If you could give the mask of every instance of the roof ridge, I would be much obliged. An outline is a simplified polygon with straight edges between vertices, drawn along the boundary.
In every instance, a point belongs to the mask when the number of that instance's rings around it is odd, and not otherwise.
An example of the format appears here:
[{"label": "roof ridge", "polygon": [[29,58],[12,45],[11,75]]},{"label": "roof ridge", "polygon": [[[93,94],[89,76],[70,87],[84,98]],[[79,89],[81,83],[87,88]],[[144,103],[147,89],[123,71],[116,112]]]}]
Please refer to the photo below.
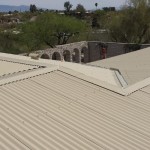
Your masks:
[{"label": "roof ridge", "polygon": [[68,74],[77,78],[85,81],[90,83],[104,88],[108,90],[112,91],[121,95],[125,96],[126,94],[123,89],[122,87],[116,86],[101,80],[95,78],[90,76],[88,76],[79,72],[72,70],[68,68],[62,67],[61,66],[58,70],[64,73]]},{"label": "roof ridge", "polygon": [[[83,80],[98,86],[102,87],[106,89],[114,92],[124,96],[127,96],[134,92],[147,86],[150,85],[150,77],[143,80],[132,85],[127,86],[127,84],[123,82],[126,82],[124,81],[120,81],[124,83],[122,84],[125,84],[125,86],[121,87],[113,85],[101,80],[95,78],[90,76],[88,76],[79,72],[72,70],[69,68],[68,68],[61,66],[58,70],[65,73],[75,77],[79,79]],[[122,77],[121,80],[123,80]],[[119,78],[118,80],[120,80]]]},{"label": "roof ridge", "polygon": [[125,88],[124,89],[125,93],[128,95],[132,93],[145,87],[150,85],[150,77],[146,78],[143,80],[136,83]]},{"label": "roof ridge", "polygon": [[48,73],[53,71],[58,70],[59,67],[57,66],[53,66],[49,68],[42,68],[39,70],[37,70],[23,74],[14,76],[9,78],[4,79],[0,81],[0,86],[1,86],[14,82],[30,78],[36,76]]}]

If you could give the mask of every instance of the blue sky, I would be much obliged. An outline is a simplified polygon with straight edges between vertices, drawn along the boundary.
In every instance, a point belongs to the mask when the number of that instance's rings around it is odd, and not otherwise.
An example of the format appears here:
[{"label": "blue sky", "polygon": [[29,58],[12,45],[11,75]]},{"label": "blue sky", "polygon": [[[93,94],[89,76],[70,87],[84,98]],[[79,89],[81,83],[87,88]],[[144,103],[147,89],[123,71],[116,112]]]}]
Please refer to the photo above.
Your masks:
[{"label": "blue sky", "polygon": [[[64,9],[64,7],[63,6],[65,1],[69,1],[67,0],[0,0],[0,5],[27,5],[34,4],[38,7],[41,7],[51,9]],[[124,5],[126,0],[69,0],[72,5],[73,3],[73,8],[75,8],[78,3],[79,5],[79,3],[83,5],[87,9],[95,9],[95,5],[93,4],[98,3],[98,8],[114,6],[117,7],[121,7],[119,6]]]}]

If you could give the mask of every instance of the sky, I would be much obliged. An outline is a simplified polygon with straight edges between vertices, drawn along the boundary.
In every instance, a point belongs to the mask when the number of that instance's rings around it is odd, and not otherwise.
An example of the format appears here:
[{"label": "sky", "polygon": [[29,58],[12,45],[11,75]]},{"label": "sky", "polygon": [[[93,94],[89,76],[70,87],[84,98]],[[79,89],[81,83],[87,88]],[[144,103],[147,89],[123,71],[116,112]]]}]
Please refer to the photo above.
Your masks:
[{"label": "sky", "polygon": [[95,3],[98,3],[98,8],[107,7],[114,7],[114,6],[118,8],[123,5],[124,5],[126,0],[0,0],[0,5],[18,5],[16,6],[23,5],[27,5],[34,4],[38,7],[50,9],[59,9],[63,10],[64,8],[64,2],[69,1],[73,6],[73,10],[77,5],[78,4],[82,4],[87,10],[91,9],[95,9]]}]

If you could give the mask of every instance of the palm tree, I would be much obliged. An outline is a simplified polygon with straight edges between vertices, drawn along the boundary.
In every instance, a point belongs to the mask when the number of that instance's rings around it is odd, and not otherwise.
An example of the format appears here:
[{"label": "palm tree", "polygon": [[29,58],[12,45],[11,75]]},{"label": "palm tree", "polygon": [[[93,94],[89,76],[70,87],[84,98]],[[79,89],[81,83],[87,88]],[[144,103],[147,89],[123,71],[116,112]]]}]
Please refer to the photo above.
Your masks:
[{"label": "palm tree", "polygon": [[95,3],[96,8],[97,10],[98,3]]}]

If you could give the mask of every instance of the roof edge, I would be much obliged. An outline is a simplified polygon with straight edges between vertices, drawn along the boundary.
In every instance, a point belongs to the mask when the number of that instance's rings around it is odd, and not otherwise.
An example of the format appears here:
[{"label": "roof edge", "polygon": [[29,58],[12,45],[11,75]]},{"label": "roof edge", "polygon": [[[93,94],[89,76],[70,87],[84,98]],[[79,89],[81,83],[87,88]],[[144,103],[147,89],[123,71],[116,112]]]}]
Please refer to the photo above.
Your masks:
[{"label": "roof edge", "polygon": [[42,59],[39,60],[31,59],[31,57],[24,56],[11,54],[1,53],[0,54],[0,60],[6,61],[10,62],[23,64],[28,65],[39,66],[43,66],[48,67],[53,65],[49,63],[46,61],[48,60]]},{"label": "roof edge", "polygon": [[150,77],[148,78],[147,78],[134,84],[129,86],[125,88],[124,89],[124,90],[126,94],[126,95],[130,95],[131,93],[136,92],[136,91],[141,89],[145,87],[150,85]]}]

